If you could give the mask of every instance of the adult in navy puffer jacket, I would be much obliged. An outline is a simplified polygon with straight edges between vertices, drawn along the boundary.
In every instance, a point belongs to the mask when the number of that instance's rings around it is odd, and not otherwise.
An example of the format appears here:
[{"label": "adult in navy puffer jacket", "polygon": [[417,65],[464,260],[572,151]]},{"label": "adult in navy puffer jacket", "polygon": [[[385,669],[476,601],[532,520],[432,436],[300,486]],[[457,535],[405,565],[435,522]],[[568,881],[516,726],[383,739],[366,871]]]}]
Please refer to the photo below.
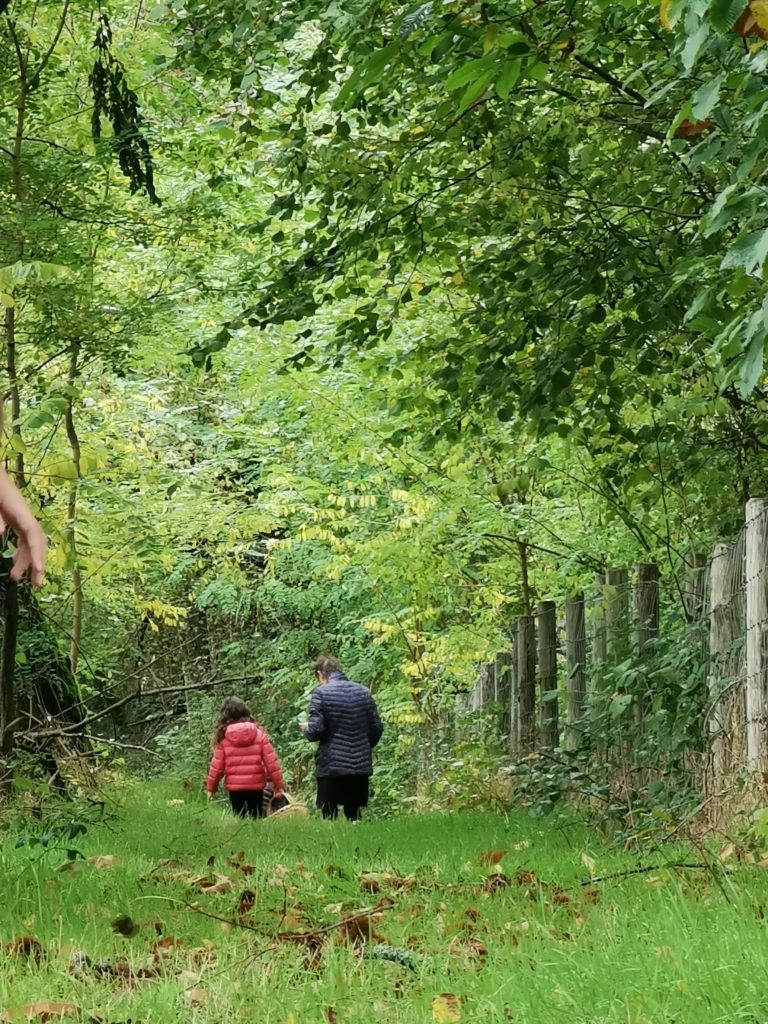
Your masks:
[{"label": "adult in navy puffer jacket", "polygon": [[301,728],[307,739],[318,743],[316,754],[317,805],[325,818],[336,818],[341,805],[348,820],[359,820],[361,808],[368,805],[370,775],[373,771],[372,752],[382,736],[383,728],[376,703],[368,689],[347,679],[335,658],[323,657],[317,660],[315,671],[319,687],[312,693],[308,723]]},{"label": "adult in navy puffer jacket", "polygon": [[223,703],[214,733],[215,749],[207,780],[208,797],[212,800],[223,776],[233,811],[243,817],[262,817],[264,790],[268,779],[272,780],[275,798],[282,796],[284,783],[281,768],[275,751],[265,731],[254,721],[246,704],[238,698],[229,698]]}]

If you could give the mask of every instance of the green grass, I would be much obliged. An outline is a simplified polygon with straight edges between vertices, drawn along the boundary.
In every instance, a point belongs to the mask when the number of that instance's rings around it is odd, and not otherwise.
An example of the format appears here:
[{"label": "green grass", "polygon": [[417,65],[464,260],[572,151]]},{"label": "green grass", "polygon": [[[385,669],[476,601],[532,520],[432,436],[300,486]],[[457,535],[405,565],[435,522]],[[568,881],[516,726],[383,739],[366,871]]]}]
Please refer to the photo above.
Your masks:
[{"label": "green grass", "polygon": [[[635,860],[605,851],[585,826],[479,814],[430,816],[349,824],[294,819],[245,823],[172,787],[128,785],[119,791],[106,821],[72,842],[85,856],[114,855],[120,863],[104,871],[88,864],[73,872],[56,870],[66,858],[63,848],[15,847],[18,831],[9,832],[0,851],[0,939],[5,943],[25,935],[35,936],[47,953],[39,966],[7,951],[0,962],[0,1010],[43,1000],[67,1001],[102,1021],[300,1024],[388,1021],[417,1024],[432,1021],[432,1001],[441,992],[460,996],[462,1021],[492,1022],[641,1024],[764,1021],[768,1018],[768,938],[759,907],[768,901],[768,872],[758,867],[740,869],[724,878],[725,894],[709,873],[661,871],[584,888],[583,852],[594,858],[600,875],[633,866]],[[327,931],[320,964],[313,966],[303,944],[280,940],[276,932],[321,928],[388,895],[393,903],[375,924],[382,942],[418,953],[417,970],[363,957],[335,931]],[[126,961],[135,972],[150,965],[158,928],[175,939],[159,977],[141,980],[73,976],[68,967],[74,949],[97,960]],[[159,861],[170,857],[200,876],[216,869],[234,880],[233,890],[208,896],[192,890],[183,877],[156,870]],[[245,888],[256,893],[249,930],[228,926],[200,912],[232,918]],[[484,851],[506,850],[500,867],[511,883],[491,893],[482,884],[491,869],[480,864]],[[365,871],[386,872],[407,880],[406,888],[386,880],[374,896],[360,890]],[[110,922],[126,913],[141,927],[133,938],[114,935]],[[240,850],[255,870],[245,877],[225,862]],[[533,872],[540,883],[518,883],[517,871]],[[643,859],[661,863],[667,852]]]}]

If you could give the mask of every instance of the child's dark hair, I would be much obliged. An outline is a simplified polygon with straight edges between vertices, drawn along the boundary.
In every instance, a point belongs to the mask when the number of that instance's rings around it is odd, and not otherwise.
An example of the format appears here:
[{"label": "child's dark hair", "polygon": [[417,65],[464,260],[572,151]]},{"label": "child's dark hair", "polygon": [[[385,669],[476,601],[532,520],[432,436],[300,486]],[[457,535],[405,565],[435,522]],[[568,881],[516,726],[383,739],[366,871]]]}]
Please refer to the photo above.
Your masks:
[{"label": "child's dark hair", "polygon": [[226,699],[222,704],[217,722],[214,729],[213,738],[214,745],[218,745],[223,740],[227,727],[234,723],[242,721],[254,721],[248,707],[244,701],[238,698],[232,697]]}]

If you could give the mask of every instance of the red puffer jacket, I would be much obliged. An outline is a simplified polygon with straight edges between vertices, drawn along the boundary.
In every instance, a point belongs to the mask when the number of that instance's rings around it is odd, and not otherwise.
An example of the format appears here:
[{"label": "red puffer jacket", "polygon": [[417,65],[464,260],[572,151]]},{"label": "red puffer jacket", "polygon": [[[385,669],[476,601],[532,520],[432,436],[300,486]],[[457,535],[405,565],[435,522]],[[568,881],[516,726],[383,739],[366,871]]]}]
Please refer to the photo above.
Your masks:
[{"label": "red puffer jacket", "polygon": [[214,794],[224,775],[226,791],[263,790],[269,777],[273,783],[275,792],[281,792],[284,787],[282,772],[276,753],[266,733],[254,721],[240,721],[227,727],[222,741],[217,745],[211,764],[207,781],[207,790]]}]

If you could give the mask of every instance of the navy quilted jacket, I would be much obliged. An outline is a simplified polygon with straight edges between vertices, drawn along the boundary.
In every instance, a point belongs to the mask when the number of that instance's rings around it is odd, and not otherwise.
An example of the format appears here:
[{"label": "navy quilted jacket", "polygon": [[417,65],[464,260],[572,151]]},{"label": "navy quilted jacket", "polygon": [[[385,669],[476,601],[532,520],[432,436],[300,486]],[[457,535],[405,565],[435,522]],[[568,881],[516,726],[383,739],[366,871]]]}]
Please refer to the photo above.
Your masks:
[{"label": "navy quilted jacket", "polygon": [[382,737],[383,727],[375,701],[367,687],[348,681],[341,673],[333,673],[325,685],[319,687],[312,693],[308,724],[305,734],[308,739],[319,743],[315,756],[317,777],[372,774],[372,751]]}]

